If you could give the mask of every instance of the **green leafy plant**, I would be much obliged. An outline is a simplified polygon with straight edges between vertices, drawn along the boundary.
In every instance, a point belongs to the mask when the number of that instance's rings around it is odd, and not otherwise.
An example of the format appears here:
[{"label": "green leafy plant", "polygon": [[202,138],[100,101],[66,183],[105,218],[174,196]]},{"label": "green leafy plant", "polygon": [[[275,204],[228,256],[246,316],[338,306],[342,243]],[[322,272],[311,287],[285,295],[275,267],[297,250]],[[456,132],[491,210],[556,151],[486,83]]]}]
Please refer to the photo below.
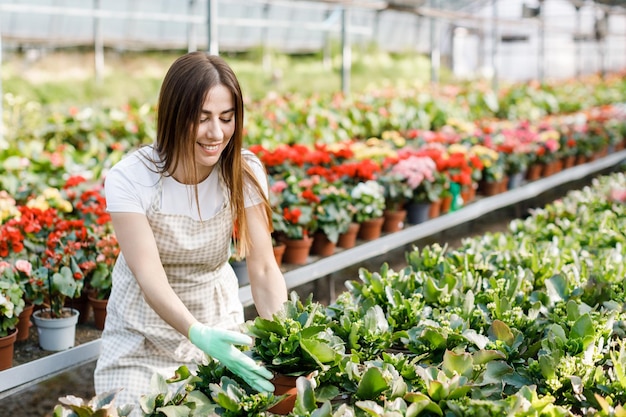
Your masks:
[{"label": "green leafy plant", "polygon": [[253,356],[261,360],[271,371],[285,375],[306,375],[316,371],[324,372],[337,364],[345,352],[344,344],[341,338],[334,334],[329,325],[329,319],[322,304],[312,301],[312,294],[303,303],[296,292],[292,292],[289,299],[283,306],[281,310],[273,315],[272,319],[266,319],[259,317],[247,322],[245,326],[246,332],[255,338],[254,346],[252,350]]},{"label": "green leafy plant", "polygon": [[322,231],[331,242],[337,243],[340,234],[348,230],[354,214],[354,207],[351,203],[350,195],[345,188],[340,187],[340,183],[332,183],[322,180],[312,188],[319,198],[319,203],[315,206],[314,213],[316,230]]},{"label": "green leafy plant", "polygon": [[359,182],[351,189],[350,193],[355,210],[354,220],[358,223],[368,220],[382,217],[385,204],[384,188],[381,184],[373,180],[363,182]]},{"label": "green leafy plant", "polygon": [[25,304],[23,297],[23,291],[20,285],[15,278],[15,274],[11,265],[5,262],[0,262],[0,337],[4,337],[13,332],[17,325],[19,315],[23,309]]},{"label": "green leafy plant", "polygon": [[55,417],[122,417],[129,416],[133,406],[127,406],[116,408],[114,402],[116,396],[120,389],[115,389],[95,396],[91,399],[87,400],[71,395],[59,398],[59,402],[55,407],[52,416]]}]

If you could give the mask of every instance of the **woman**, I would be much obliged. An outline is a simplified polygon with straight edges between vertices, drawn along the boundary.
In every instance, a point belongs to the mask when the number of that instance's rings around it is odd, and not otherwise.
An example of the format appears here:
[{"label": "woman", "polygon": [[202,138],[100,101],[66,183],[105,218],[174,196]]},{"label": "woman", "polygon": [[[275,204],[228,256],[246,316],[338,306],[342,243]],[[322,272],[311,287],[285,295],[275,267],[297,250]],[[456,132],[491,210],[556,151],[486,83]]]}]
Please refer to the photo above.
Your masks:
[{"label": "woman", "polygon": [[240,87],[233,71],[221,58],[198,52],[183,55],[173,63],[162,84],[158,103],[156,143],[135,151],[115,165],[107,175],[105,183],[107,206],[121,251],[113,272],[113,289],[108,305],[107,321],[102,336],[102,351],[95,370],[96,394],[123,387],[116,397],[116,404],[136,404],[142,394],[149,394],[151,377],[158,372],[169,378],[179,366],[201,363],[207,354],[221,362],[259,391],[273,391],[270,372],[241,352],[235,345],[251,344],[252,340],[237,330],[244,320],[243,307],[238,297],[238,281],[229,263],[233,227],[237,230],[236,251],[246,257],[251,288],[258,314],[269,319],[287,299],[286,284],[273,255],[271,236],[271,213],[267,195],[267,177],[259,160],[250,152],[242,149],[244,108]]}]

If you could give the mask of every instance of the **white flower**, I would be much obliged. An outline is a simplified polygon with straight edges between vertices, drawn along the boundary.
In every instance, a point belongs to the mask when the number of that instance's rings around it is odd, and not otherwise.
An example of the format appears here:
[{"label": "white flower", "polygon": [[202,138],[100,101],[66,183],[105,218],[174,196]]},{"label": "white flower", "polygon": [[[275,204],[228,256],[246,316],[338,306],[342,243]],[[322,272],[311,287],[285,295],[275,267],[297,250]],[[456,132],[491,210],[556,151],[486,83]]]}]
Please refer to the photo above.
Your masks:
[{"label": "white flower", "polygon": [[12,318],[14,314],[14,304],[2,294],[0,294],[0,310],[2,311],[2,315],[8,318]]}]

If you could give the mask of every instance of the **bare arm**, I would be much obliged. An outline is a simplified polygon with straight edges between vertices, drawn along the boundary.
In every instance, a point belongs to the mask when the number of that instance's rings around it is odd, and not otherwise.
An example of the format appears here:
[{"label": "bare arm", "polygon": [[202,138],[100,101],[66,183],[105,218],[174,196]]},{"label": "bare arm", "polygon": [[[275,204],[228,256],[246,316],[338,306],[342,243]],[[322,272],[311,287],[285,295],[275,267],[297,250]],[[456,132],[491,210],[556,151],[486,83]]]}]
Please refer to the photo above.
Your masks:
[{"label": "bare arm", "polygon": [[272,243],[263,206],[260,204],[246,209],[247,226],[251,236],[252,244],[249,252],[246,256],[246,260],[253,299],[259,316],[268,319],[279,310],[287,299],[287,291],[284,277],[275,260],[273,252]]},{"label": "bare arm", "polygon": [[111,217],[116,236],[125,259],[136,279],[148,304],[165,321],[184,336],[188,337],[188,329],[196,320],[173,290],[169,283],[164,269],[162,265],[153,233],[145,215],[136,213],[111,213]]}]

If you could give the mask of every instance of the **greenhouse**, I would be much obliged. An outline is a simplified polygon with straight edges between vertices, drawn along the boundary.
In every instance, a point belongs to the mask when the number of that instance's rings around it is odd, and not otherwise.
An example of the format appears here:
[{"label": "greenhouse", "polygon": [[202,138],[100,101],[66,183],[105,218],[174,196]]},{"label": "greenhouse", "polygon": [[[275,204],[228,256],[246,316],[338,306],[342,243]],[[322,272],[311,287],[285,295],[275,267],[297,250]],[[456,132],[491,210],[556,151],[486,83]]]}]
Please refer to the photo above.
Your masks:
[{"label": "greenhouse", "polygon": [[18,417],[172,416],[626,416],[626,0],[0,0],[0,414]]}]

